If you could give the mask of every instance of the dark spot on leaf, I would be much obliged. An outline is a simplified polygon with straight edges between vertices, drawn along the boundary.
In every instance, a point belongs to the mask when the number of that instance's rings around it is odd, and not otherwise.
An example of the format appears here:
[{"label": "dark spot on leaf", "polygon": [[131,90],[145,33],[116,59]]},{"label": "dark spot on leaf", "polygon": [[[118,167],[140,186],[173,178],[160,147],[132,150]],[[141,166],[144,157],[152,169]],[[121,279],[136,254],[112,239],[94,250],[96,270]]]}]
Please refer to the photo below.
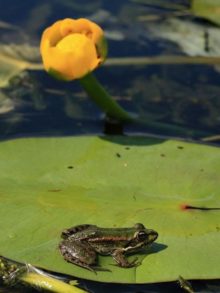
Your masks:
[{"label": "dark spot on leaf", "polygon": [[205,171],[203,170],[205,169],[200,169],[201,172]]},{"label": "dark spot on leaf", "polygon": [[73,169],[75,167],[71,166],[66,167],[69,169]]},{"label": "dark spot on leaf", "polygon": [[136,201],[136,196],[134,194],[133,197],[134,201]]},{"label": "dark spot on leaf", "polygon": [[117,153],[116,154],[116,155],[119,159],[121,156],[121,154]]},{"label": "dark spot on leaf", "polygon": [[162,153],[162,154],[159,155],[162,157],[166,157],[166,155]]},{"label": "dark spot on leaf", "polygon": [[182,146],[177,146],[178,149],[184,149],[184,147]]},{"label": "dark spot on leaf", "polygon": [[181,210],[186,210],[188,207],[189,206],[185,204],[181,204],[180,207]]},{"label": "dark spot on leaf", "polygon": [[52,189],[47,191],[51,192],[60,192],[62,190],[60,189]]},{"label": "dark spot on leaf", "polygon": [[181,210],[194,210],[207,211],[220,210],[220,208],[218,207],[209,207],[197,206],[193,206],[185,204],[181,204],[180,207]]},{"label": "dark spot on leaf", "polygon": [[126,150],[130,150],[130,147],[125,147]]}]

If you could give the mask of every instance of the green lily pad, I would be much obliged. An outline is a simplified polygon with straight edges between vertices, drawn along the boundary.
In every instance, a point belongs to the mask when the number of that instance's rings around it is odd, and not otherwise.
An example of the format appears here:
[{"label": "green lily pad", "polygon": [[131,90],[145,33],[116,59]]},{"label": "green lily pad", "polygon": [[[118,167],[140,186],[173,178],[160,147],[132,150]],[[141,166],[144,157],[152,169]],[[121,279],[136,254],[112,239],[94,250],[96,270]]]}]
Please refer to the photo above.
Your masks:
[{"label": "green lily pad", "polygon": [[[165,140],[137,137],[122,137],[76,137],[54,138],[33,138],[4,141],[0,142],[0,164],[1,168],[0,185],[0,213],[1,217],[0,254],[6,257],[53,271],[93,280],[109,282],[134,283],[146,283],[176,280],[180,274],[186,279],[212,279],[220,277],[220,210],[213,208],[220,208],[220,148],[172,140]],[[115,266],[112,257],[99,257],[99,263],[102,267],[112,270],[94,273],[64,261],[58,250],[61,230],[72,226],[86,223],[95,224],[102,227],[130,227],[139,221],[147,227],[156,230],[159,234],[157,241],[149,249],[129,258],[137,256],[142,260],[142,264],[136,268],[125,269]]]}]

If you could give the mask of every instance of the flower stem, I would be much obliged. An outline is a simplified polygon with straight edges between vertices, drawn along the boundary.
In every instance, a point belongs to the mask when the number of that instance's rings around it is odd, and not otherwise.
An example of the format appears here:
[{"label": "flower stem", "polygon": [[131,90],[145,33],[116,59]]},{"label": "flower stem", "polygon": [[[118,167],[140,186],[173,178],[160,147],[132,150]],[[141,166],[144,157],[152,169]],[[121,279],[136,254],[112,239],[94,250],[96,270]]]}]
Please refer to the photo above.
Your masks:
[{"label": "flower stem", "polygon": [[192,137],[207,136],[208,134],[202,131],[189,129],[186,127],[178,125],[169,124],[162,122],[156,121],[152,121],[143,117],[133,117],[127,112],[119,106],[119,104],[115,101],[113,99],[106,91],[92,73],[90,73],[85,76],[79,80],[82,86],[95,103],[111,118],[114,118],[120,122],[133,122],[136,126],[147,127],[148,131],[152,132],[161,133],[165,132],[169,135],[173,135],[177,136],[180,135]]},{"label": "flower stem", "polygon": [[79,80],[82,86],[95,103],[110,117],[117,119],[121,121],[132,121],[133,119],[129,113],[119,106],[119,104],[114,100],[113,99],[102,86],[92,73],[88,74]]}]

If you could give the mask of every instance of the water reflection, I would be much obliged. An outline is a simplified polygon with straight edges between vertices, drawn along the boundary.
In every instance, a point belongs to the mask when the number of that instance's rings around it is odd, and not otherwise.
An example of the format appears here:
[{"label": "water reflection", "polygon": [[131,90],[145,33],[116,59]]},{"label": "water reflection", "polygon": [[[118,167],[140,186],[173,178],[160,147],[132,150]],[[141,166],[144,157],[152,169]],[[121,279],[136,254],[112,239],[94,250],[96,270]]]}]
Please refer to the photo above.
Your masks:
[{"label": "water reflection", "polygon": [[[39,39],[43,29],[57,19],[67,17],[88,17],[97,22],[105,29],[109,44],[109,57],[142,56],[149,56],[161,54],[182,54],[182,50],[178,45],[166,38],[167,30],[158,37],[163,22],[167,22],[167,16],[171,15],[172,19],[177,11],[185,11],[187,7],[187,1],[176,1],[175,5],[149,5],[151,1],[102,1],[98,0],[94,1],[62,1],[54,0],[49,2],[41,1],[25,1],[13,5],[13,9],[9,2],[6,10],[1,12],[1,20],[0,27],[1,31],[0,59],[4,64],[6,69],[2,74],[7,82],[2,85],[0,103],[0,126],[2,135],[51,134],[61,134],[103,133],[103,115],[89,99],[76,82],[67,84],[54,81],[42,71],[32,71],[22,72],[23,67],[18,61],[26,60],[35,64],[41,62],[38,50]],[[165,125],[176,125],[185,128],[187,137],[190,129],[202,133],[206,136],[218,134],[220,122],[219,114],[220,104],[219,95],[220,91],[218,83],[219,75],[213,66],[189,65],[172,65],[127,66],[105,66],[95,73],[117,101],[128,110],[139,115],[149,121],[161,123]],[[125,128],[127,132],[131,133],[161,132],[151,126],[142,127],[136,125]],[[172,134],[165,129],[161,129],[162,136]],[[1,58],[1,52],[7,55],[8,60]],[[200,43],[197,48],[203,50]],[[187,23],[189,19],[182,20]],[[147,19],[151,16],[155,18]]]}]

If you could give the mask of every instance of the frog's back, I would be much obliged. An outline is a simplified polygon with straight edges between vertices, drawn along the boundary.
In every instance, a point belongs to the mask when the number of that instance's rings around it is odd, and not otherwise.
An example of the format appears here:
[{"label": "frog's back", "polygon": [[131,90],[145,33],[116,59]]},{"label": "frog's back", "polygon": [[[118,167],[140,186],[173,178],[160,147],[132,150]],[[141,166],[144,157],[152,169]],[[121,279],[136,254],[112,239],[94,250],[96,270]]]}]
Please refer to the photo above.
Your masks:
[{"label": "frog's back", "polygon": [[81,234],[80,232],[86,231],[93,228],[93,230],[96,226],[95,225],[87,224],[83,224],[81,225],[73,226],[73,227],[66,229],[62,231],[61,236],[64,240],[65,239],[74,235],[79,234],[77,233]]}]

